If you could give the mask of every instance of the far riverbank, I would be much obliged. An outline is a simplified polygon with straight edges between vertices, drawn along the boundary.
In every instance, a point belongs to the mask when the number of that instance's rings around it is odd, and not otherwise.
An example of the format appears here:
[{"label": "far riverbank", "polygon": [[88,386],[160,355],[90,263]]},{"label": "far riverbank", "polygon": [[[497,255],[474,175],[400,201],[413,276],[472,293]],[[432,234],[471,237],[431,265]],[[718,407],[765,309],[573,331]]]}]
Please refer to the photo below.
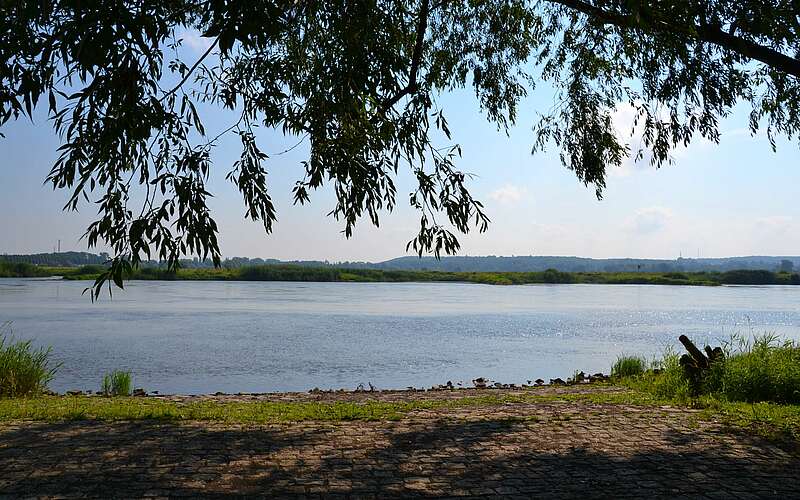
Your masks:
[{"label": "far riverbank", "polygon": [[[739,270],[719,272],[563,272],[553,269],[537,272],[460,272],[354,269],[331,267],[314,267],[295,265],[262,265],[233,268],[183,268],[173,272],[164,268],[146,267],[134,270],[127,278],[133,280],[239,281],[335,282],[455,282],[500,285],[551,284],[620,284],[706,286],[733,285],[800,285],[800,274],[762,270]],[[105,270],[104,266],[92,265],[76,267],[51,267],[26,264],[13,264],[0,262],[0,277],[61,277],[68,280],[96,280]]]}]

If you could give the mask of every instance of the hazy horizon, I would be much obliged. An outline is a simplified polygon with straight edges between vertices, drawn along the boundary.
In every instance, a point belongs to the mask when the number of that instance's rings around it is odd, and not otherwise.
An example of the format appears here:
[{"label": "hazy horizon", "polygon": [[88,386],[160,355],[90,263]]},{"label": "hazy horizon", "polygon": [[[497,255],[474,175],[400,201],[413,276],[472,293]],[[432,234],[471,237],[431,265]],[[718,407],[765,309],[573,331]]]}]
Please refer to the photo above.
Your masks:
[{"label": "hazy horizon", "polygon": [[[695,260],[755,259],[800,259],[800,253],[794,254],[770,255],[766,254],[709,256],[688,256],[680,255],[674,258],[635,257],[623,256],[599,257],[591,257],[579,255],[540,255],[536,254],[526,255],[471,254],[442,255],[441,259],[464,257],[465,258],[486,258],[511,259],[515,258],[572,259],[611,260],[647,260],[658,261]],[[348,262],[380,263],[405,258],[419,258],[416,254],[404,254],[386,259],[374,260],[334,259],[328,258],[304,259],[281,259],[269,256],[235,255],[223,255],[221,260],[230,259],[261,259],[266,261],[270,260],[308,262],[312,261],[327,262],[334,264]],[[89,250],[66,250],[62,249],[61,252],[44,252],[16,253],[0,251],[0,256],[23,255],[35,255],[57,253],[84,252],[100,256],[101,252]],[[422,258],[435,258],[430,255],[423,255]],[[199,260],[196,256],[188,260]]]}]

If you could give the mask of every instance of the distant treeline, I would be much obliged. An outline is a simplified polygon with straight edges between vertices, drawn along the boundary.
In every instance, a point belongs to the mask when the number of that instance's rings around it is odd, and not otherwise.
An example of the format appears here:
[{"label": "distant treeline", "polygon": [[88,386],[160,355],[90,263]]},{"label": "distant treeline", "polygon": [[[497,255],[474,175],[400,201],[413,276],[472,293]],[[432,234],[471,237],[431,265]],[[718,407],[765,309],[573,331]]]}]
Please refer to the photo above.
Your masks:
[{"label": "distant treeline", "polygon": [[[493,273],[518,272],[543,272],[550,269],[574,273],[670,273],[723,272],[739,270],[763,270],[777,272],[791,273],[800,268],[800,256],[763,256],[685,259],[597,259],[562,256],[448,256],[438,260],[432,257],[407,256],[376,263],[366,262],[287,261],[272,259],[237,257],[225,259],[222,263],[222,268],[231,269],[257,267],[268,265],[288,265],[314,268],[363,269],[394,271],[488,272]],[[108,254],[95,255],[83,252],[65,252],[58,253],[27,255],[0,255],[0,259],[9,262],[61,267],[66,266],[101,265],[108,261]],[[184,259],[179,262],[184,269],[213,269],[213,263],[208,260]],[[142,267],[164,268],[163,264],[153,261],[143,263]]]},{"label": "distant treeline", "polygon": [[[136,270],[127,278],[135,280],[216,280],[239,281],[292,281],[315,282],[457,282],[508,285],[557,283],[616,284],[646,284],[711,286],[727,284],[766,285],[776,284],[789,285],[800,285],[800,274],[759,270],[738,270],[723,272],[682,273],[678,272],[660,273],[569,273],[551,269],[539,272],[466,272],[406,271],[363,269],[347,269],[331,267],[313,267],[281,264],[235,268],[207,268],[179,269],[176,273],[160,268],[145,267]],[[58,274],[72,280],[93,280],[104,270],[103,266],[91,265],[77,268],[55,268],[48,274],[48,268],[32,266],[34,273],[26,267],[27,274],[13,274],[9,276],[37,276]]]},{"label": "distant treeline", "polygon": [[58,253],[48,253],[21,255],[0,255],[0,262],[15,264],[31,264],[41,266],[66,267],[89,265],[99,265],[103,264],[109,260],[108,254],[103,253],[99,255],[86,252],[60,252]]},{"label": "distant treeline", "polygon": [[453,272],[472,271],[501,272],[527,272],[554,269],[565,272],[582,273],[604,272],[609,273],[645,272],[654,273],[687,272],[701,272],[708,271],[723,272],[737,270],[758,270],[779,271],[792,273],[795,268],[800,268],[800,257],[792,256],[760,256],[716,258],[641,259],[621,258],[599,259],[565,256],[451,256],[438,260],[432,257],[421,257],[411,256],[398,258],[375,264],[367,263],[341,263],[342,267],[362,267],[401,270],[433,270]]}]

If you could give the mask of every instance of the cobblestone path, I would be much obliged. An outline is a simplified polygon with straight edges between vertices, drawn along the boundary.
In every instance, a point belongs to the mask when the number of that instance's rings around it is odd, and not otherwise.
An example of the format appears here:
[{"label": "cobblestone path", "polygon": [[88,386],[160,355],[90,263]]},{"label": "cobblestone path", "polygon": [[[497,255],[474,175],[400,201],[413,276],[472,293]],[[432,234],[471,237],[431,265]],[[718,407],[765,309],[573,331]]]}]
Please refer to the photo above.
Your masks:
[{"label": "cobblestone path", "polygon": [[635,407],[584,402],[541,402],[417,412],[398,422],[297,423],[251,426],[204,423],[115,423],[85,422],[0,424],[0,497],[178,497],[247,498],[322,497],[326,498],[447,497],[562,498],[800,498],[800,457],[754,437],[734,433],[713,422],[699,421],[691,410]]}]

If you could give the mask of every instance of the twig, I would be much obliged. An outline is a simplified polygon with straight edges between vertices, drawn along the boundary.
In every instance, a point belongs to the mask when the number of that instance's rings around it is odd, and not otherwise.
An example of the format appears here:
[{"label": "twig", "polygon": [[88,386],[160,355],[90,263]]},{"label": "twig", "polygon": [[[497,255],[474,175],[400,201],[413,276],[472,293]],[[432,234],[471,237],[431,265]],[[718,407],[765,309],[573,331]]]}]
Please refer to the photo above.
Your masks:
[{"label": "twig", "polygon": [[179,83],[162,97],[159,101],[162,101],[177,92],[188,79],[193,72],[211,52],[215,47],[219,41],[219,37],[217,37],[204,53],[194,64],[184,76]]}]

